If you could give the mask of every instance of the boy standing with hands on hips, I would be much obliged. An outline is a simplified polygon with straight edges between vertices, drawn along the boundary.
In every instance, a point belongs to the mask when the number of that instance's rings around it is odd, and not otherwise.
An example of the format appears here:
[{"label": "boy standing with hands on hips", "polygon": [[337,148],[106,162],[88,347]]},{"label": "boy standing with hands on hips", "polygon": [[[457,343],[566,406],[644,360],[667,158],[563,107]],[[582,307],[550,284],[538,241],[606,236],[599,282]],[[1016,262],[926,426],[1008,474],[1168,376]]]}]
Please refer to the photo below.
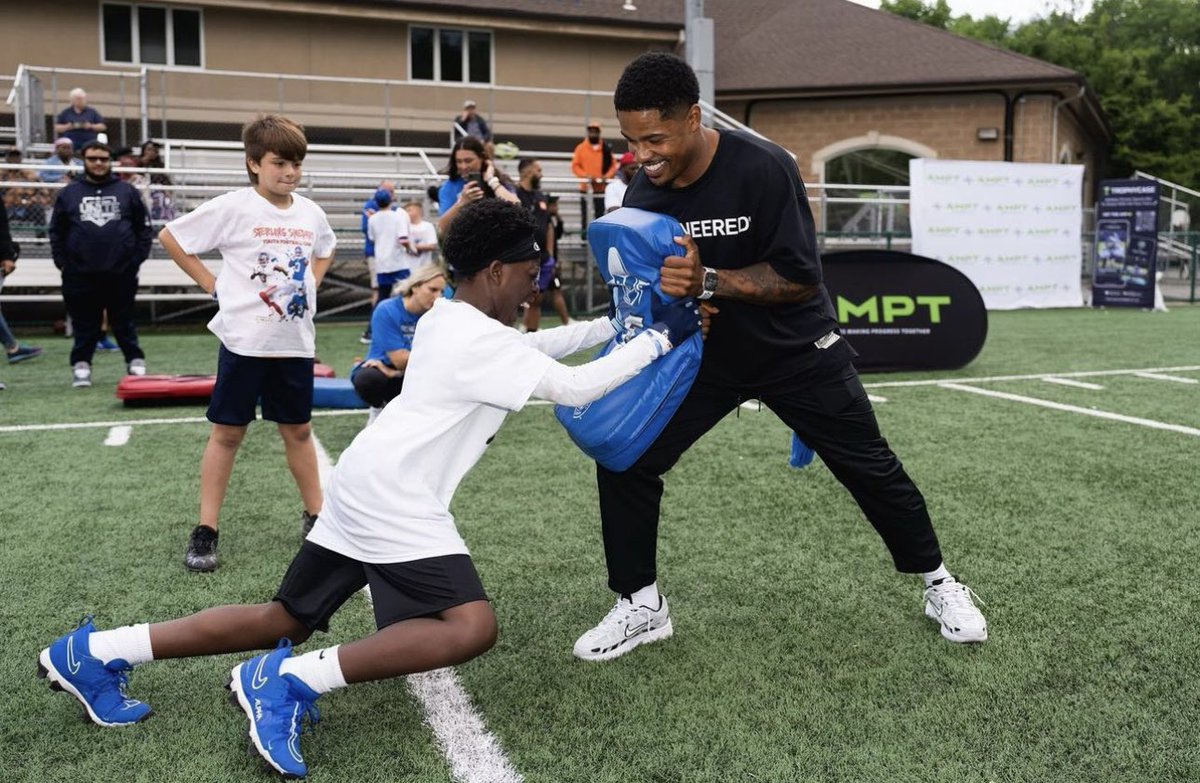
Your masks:
[{"label": "boy standing with hands on hips", "polygon": [[[184,564],[192,571],[213,571],[217,566],[218,518],[238,450],[261,397],[263,418],[276,422],[285,446],[287,461],[303,500],[302,529],[306,536],[323,507],[316,453],[311,438],[315,292],[332,260],[336,239],[323,210],[309,199],[293,192],[299,183],[307,144],[302,126],[283,116],[266,114],[245,125],[242,134],[251,186],[219,196],[164,227],[158,238],[170,257],[220,304],[208,327],[220,340],[217,378],[207,415],[213,426],[200,468],[200,518],[189,539]],[[197,256],[213,249],[221,252],[223,267],[215,277]]]}]

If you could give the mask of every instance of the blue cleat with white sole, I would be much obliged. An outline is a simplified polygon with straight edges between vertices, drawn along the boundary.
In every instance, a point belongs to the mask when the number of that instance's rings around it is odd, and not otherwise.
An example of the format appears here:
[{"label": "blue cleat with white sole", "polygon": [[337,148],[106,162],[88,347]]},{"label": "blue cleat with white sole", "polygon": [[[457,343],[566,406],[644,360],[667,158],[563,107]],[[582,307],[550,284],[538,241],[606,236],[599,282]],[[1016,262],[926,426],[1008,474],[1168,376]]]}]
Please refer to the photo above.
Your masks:
[{"label": "blue cleat with white sole", "polygon": [[307,717],[314,726],[319,720],[319,713],[314,702],[320,696],[294,675],[279,673],[280,663],[291,655],[291,642],[283,638],[276,649],[234,667],[229,685],[232,700],[249,718],[249,737],[254,747],[272,768],[286,778],[304,778],[308,773],[301,753],[299,740],[302,732],[302,722]]},{"label": "blue cleat with white sole", "polygon": [[42,650],[39,656],[38,676],[49,680],[51,689],[64,691],[75,697],[84,707],[89,718],[98,725],[106,727],[128,726],[144,720],[154,714],[148,704],[127,696],[125,690],[132,667],[123,659],[115,659],[106,664],[90,654],[88,638],[95,630],[90,617],[86,617],[75,630],[61,637],[48,647]]}]

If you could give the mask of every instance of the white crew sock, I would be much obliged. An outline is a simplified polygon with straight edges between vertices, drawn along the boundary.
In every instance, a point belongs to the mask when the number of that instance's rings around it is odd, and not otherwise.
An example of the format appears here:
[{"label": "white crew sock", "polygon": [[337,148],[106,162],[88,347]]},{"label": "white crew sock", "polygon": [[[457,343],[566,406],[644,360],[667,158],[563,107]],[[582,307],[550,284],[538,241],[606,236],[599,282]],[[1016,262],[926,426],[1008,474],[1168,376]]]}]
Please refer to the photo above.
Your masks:
[{"label": "white crew sock", "polygon": [[932,586],[935,581],[951,578],[953,577],[942,562],[934,571],[922,573],[926,588]]},{"label": "white crew sock", "polygon": [[91,633],[88,638],[90,654],[106,664],[115,659],[122,659],[131,665],[139,665],[153,660],[148,623],[130,626],[126,626],[106,631],[99,631]]},{"label": "white crew sock", "polygon": [[316,692],[322,694],[347,685],[341,669],[338,651],[340,645],[287,658],[280,664],[279,673],[294,675]]},{"label": "white crew sock", "polygon": [[660,597],[657,586],[657,582],[652,582],[651,584],[632,593],[630,597],[634,606],[643,606],[652,609],[658,609],[661,605]]},{"label": "white crew sock", "polygon": [[368,417],[367,424],[369,425],[375,422],[375,421],[382,412],[383,408],[374,407],[370,407]]}]

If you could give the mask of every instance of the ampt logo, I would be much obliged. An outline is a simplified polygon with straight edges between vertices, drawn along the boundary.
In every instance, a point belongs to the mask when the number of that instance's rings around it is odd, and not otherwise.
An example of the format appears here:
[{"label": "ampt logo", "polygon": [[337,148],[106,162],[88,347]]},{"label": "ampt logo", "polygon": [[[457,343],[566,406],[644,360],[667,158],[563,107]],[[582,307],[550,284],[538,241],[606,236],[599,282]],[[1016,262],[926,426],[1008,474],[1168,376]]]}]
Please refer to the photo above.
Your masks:
[{"label": "ampt logo", "polygon": [[897,319],[914,315],[919,307],[927,307],[929,312],[929,323],[936,324],[941,323],[941,308],[951,304],[951,296],[922,296],[912,297],[901,295],[873,295],[858,305],[840,295],[837,298],[837,315],[839,323],[849,323],[852,318],[865,318],[869,324],[892,323]]}]

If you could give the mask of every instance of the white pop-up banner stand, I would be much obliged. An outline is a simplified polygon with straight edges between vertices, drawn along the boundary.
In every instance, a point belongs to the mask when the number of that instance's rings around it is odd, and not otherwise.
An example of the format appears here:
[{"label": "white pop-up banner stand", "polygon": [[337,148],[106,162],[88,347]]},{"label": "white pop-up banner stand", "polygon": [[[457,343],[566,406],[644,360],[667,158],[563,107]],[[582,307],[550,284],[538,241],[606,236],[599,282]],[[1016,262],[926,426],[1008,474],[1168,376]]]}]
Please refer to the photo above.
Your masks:
[{"label": "white pop-up banner stand", "polygon": [[977,286],[989,310],[1083,306],[1081,280],[1082,165],[1066,165],[924,159],[910,160],[912,253],[936,259],[958,268]]}]

